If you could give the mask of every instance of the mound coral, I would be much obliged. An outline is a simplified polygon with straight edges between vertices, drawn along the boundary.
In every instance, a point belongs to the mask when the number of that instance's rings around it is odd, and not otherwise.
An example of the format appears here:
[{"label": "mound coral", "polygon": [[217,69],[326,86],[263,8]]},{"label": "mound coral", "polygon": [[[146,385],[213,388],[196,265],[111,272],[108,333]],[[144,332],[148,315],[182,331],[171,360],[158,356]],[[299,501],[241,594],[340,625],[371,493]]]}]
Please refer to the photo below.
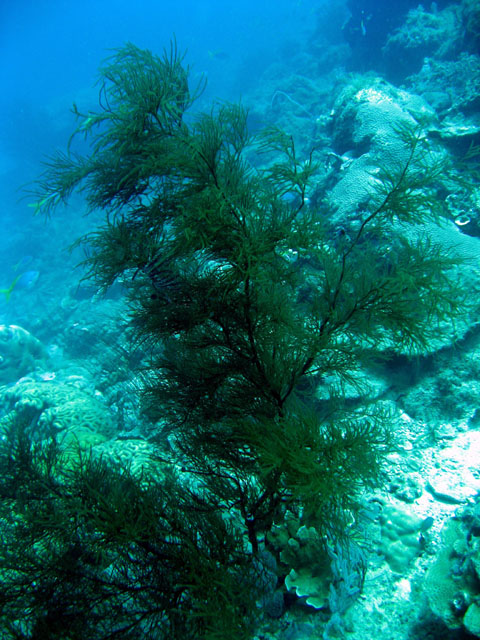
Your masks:
[{"label": "mound coral", "polygon": [[451,629],[463,628],[476,637],[480,637],[480,524],[480,499],[478,495],[473,505],[463,509],[447,522],[443,529],[441,548],[425,579],[424,587],[432,611]]},{"label": "mound coral", "polygon": [[64,447],[75,444],[87,449],[111,437],[114,432],[114,422],[108,408],[95,397],[80,389],[74,384],[52,380],[38,380],[23,378],[11,387],[0,389],[0,406],[4,414],[0,421],[0,430],[4,431],[11,425],[22,419],[28,420],[35,438],[39,441],[53,437]]},{"label": "mound coral", "polygon": [[27,373],[31,373],[37,368],[45,366],[47,359],[47,353],[41,342],[21,326],[1,324],[0,327],[0,383],[6,384],[15,382]]}]

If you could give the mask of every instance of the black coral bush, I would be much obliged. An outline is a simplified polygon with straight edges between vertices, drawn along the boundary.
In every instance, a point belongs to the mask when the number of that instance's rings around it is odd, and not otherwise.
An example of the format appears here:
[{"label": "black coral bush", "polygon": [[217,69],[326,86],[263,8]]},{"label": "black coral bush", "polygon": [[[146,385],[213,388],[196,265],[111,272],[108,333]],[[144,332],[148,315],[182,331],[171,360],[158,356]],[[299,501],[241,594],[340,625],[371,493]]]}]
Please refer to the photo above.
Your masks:
[{"label": "black coral bush", "polygon": [[[97,112],[82,114],[67,153],[53,155],[38,186],[38,209],[48,214],[80,188],[91,208],[105,210],[105,222],[83,238],[88,276],[103,290],[121,278],[130,301],[133,331],[151,355],[143,377],[143,408],[169,435],[170,448],[161,464],[171,468],[163,477],[141,484],[128,472],[90,456],[64,465],[55,445],[29,443],[27,427],[11,427],[0,461],[8,467],[12,485],[21,484],[20,494],[5,489],[4,499],[22,521],[18,542],[23,550],[19,562],[12,561],[17,534],[10,522],[10,539],[0,557],[6,572],[2,580],[10,637],[35,638],[40,624],[57,624],[49,637],[76,638],[87,623],[91,638],[203,638],[250,637],[265,580],[262,565],[266,534],[290,509],[330,541],[341,540],[353,521],[361,490],[378,482],[391,439],[391,416],[368,401],[347,405],[343,385],[353,382],[361,364],[391,348],[422,350],[443,320],[460,312],[461,302],[449,262],[434,244],[414,235],[409,241],[395,233],[395,223],[417,223],[431,211],[432,192],[427,185],[439,170],[426,162],[425,140],[420,129],[401,132],[409,155],[404,165],[384,174],[361,223],[341,234],[329,224],[328,216],[308,205],[306,195],[317,168],[314,154],[300,159],[292,137],[272,128],[255,137],[248,132],[245,108],[223,103],[200,115],[191,109],[201,89],[190,92],[187,70],[174,45],[162,58],[128,44],[101,68],[100,106]],[[80,134],[91,144],[87,155],[76,155],[71,149]],[[21,624],[12,622],[26,605],[31,615]],[[65,554],[75,559],[68,577],[63,575]],[[42,557],[42,572],[31,583]],[[60,533],[69,522],[69,540]],[[49,614],[56,601],[62,613]],[[61,584],[53,579],[61,569]],[[37,501],[41,491],[46,507]]]}]

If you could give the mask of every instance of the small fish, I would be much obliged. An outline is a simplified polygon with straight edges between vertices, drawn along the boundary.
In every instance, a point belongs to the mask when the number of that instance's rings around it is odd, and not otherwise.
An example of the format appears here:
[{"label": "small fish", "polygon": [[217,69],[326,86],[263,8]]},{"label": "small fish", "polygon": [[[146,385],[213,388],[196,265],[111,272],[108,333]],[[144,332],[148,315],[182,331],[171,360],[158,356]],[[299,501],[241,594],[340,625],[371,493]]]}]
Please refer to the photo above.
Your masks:
[{"label": "small fish", "polygon": [[213,59],[222,60],[226,60],[229,58],[229,54],[222,50],[209,50],[208,53],[209,58]]},{"label": "small fish", "polygon": [[299,197],[298,193],[297,193],[293,191],[287,191],[281,195],[281,200],[286,203],[290,204],[294,203],[298,201]]},{"label": "small fish", "polygon": [[[290,204],[295,206],[299,206],[302,202],[301,195],[294,191],[287,191],[280,196],[281,200],[285,203]],[[304,196],[303,202],[304,206],[310,204],[310,199],[308,196]]]},{"label": "small fish", "polygon": [[91,116],[89,116],[81,123],[79,127],[79,131],[86,131],[94,120],[95,119]]},{"label": "small fish", "polygon": [[32,289],[35,285],[39,277],[40,272],[35,270],[30,270],[16,276],[9,287],[4,289],[0,289],[0,293],[4,293],[7,302],[9,302],[11,295],[14,290],[27,290]]},{"label": "small fish", "polygon": [[58,192],[54,192],[47,196],[46,196],[38,201],[33,203],[29,203],[27,206],[34,209],[34,216],[38,215],[42,210],[42,209],[50,200],[54,200],[54,204],[56,199],[58,203],[60,197]]}]

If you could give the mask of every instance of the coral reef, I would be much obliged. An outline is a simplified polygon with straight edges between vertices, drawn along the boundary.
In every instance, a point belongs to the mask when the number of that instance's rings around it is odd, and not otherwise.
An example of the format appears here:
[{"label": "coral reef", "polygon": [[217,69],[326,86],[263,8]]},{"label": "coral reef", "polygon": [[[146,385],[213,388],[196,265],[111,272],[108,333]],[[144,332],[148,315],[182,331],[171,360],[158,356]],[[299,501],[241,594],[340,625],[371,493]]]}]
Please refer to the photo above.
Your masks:
[{"label": "coral reef", "polygon": [[461,17],[464,30],[464,43],[469,50],[473,52],[478,52],[480,41],[480,9],[477,0],[464,0],[461,4]]},{"label": "coral reef", "polygon": [[329,200],[335,209],[335,218],[339,224],[345,225],[352,215],[364,210],[371,198],[376,185],[379,164],[389,172],[403,162],[409,153],[400,133],[402,127],[417,127],[421,122],[425,127],[436,120],[436,115],[428,104],[418,96],[399,89],[379,78],[357,77],[354,81],[350,82],[337,97],[331,115],[331,128],[336,151],[344,156],[337,182],[328,195]]},{"label": "coral reef", "polygon": [[74,380],[62,382],[56,379],[48,380],[37,380],[29,378],[23,378],[14,385],[0,389],[0,407],[4,415],[0,420],[0,428],[3,432],[20,420],[28,420],[35,438],[40,441],[53,437],[65,448],[71,446],[88,449],[112,437],[115,431],[115,424],[107,407],[96,397],[78,388]]},{"label": "coral reef", "polygon": [[332,574],[330,568],[330,560],[327,550],[326,540],[318,532],[315,528],[302,525],[299,519],[290,512],[286,512],[284,523],[273,526],[268,535],[268,542],[275,551],[286,574],[285,579],[285,586],[288,591],[294,593],[303,602],[316,609],[326,608]]},{"label": "coral reef", "polygon": [[388,77],[397,82],[414,73],[418,72],[425,58],[432,57],[439,59],[452,59],[455,55],[462,36],[462,26],[457,14],[456,7],[448,7],[442,11],[434,12],[427,11],[421,6],[410,11],[404,23],[393,33],[388,37],[382,51],[388,73]]},{"label": "coral reef", "polygon": [[450,629],[463,628],[474,636],[480,637],[480,607],[479,603],[480,591],[480,501],[478,497],[471,506],[463,509],[446,523],[442,533],[441,548],[427,574],[424,587],[432,610]]},{"label": "coral reef", "polygon": [[15,382],[28,373],[32,372],[37,368],[41,368],[45,367],[48,359],[46,350],[40,341],[22,327],[15,325],[3,325],[0,325],[0,383],[6,384]]},{"label": "coral reef", "polygon": [[405,508],[396,507],[392,505],[387,505],[383,507],[380,517],[381,531],[381,542],[380,549],[393,572],[402,575],[406,572],[408,566],[418,555],[422,551],[421,538],[421,533],[424,529],[424,524],[422,519]]},{"label": "coral reef", "polygon": [[164,455],[161,449],[153,444],[139,438],[123,439],[111,440],[97,444],[94,450],[95,455],[102,455],[107,459],[112,461],[114,465],[128,469],[132,476],[141,480],[145,479],[147,483],[153,476],[160,482],[164,476],[162,469],[162,460]]}]

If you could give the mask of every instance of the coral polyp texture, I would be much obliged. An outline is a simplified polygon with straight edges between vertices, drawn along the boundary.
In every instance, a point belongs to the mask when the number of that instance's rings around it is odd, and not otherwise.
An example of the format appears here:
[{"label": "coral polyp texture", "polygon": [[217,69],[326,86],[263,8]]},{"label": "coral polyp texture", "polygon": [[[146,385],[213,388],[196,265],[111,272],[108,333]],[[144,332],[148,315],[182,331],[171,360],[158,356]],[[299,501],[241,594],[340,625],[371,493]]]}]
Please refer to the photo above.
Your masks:
[{"label": "coral polyp texture", "polygon": [[16,325],[8,325],[2,324],[0,327],[0,383],[6,384],[15,382],[27,373],[31,373],[38,368],[44,368],[48,360],[47,353],[41,342],[25,329]]},{"label": "coral polyp texture", "polygon": [[0,427],[2,431],[8,430],[9,426],[23,420],[29,420],[29,427],[34,438],[42,441],[54,437],[64,448],[74,444],[87,449],[111,437],[115,433],[114,421],[111,414],[102,402],[90,394],[80,389],[72,382],[61,382],[56,379],[50,380],[23,378],[14,385],[0,390],[0,405],[4,414],[0,421]]},{"label": "coral polyp texture", "polygon": [[480,588],[480,502],[478,496],[470,506],[461,510],[445,524],[442,532],[441,545],[435,561],[430,568],[425,579],[425,589],[431,609],[451,629],[463,629],[476,637],[480,637],[480,608],[479,604]]}]

